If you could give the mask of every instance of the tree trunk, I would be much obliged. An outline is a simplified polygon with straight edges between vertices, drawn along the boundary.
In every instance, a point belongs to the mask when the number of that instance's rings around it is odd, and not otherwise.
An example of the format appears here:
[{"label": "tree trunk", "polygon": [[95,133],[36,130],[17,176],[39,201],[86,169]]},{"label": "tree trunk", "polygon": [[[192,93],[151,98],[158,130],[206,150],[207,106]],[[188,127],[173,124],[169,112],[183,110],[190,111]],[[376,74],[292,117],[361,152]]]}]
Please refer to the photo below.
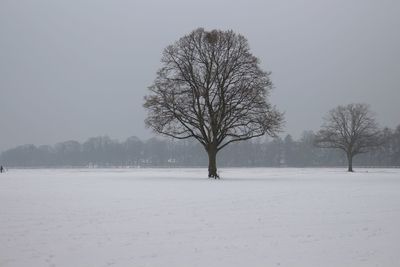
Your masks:
[{"label": "tree trunk", "polygon": [[215,178],[215,179],[219,178],[218,173],[217,175],[216,157],[217,153],[217,149],[212,147],[211,147],[207,150],[208,154],[209,161],[208,172],[208,177],[211,178]]},{"label": "tree trunk", "polygon": [[353,172],[353,155],[351,154],[347,154],[348,162],[348,172]]}]

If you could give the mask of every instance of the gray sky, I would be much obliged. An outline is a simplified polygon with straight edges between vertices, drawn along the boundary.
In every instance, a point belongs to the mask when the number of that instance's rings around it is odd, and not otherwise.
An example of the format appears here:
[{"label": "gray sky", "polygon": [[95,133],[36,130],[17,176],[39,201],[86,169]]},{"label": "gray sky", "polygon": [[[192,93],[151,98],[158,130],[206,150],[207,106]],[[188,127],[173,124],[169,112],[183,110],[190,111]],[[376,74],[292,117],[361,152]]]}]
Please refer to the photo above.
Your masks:
[{"label": "gray sky", "polygon": [[159,67],[162,50],[182,36],[199,27],[207,29],[231,29],[244,35],[249,41],[253,54],[261,59],[263,68],[272,72],[272,79],[275,87],[270,100],[286,113],[286,132],[298,137],[304,129],[318,130],[324,114],[335,106],[352,102],[364,102],[370,104],[382,126],[396,127],[400,122],[400,1],[396,0],[343,0],[265,1],[171,0],[167,1],[71,0],[58,1],[52,0],[0,0],[0,151],[22,143],[49,144],[72,139],[83,141],[91,136],[104,135],[120,139],[135,135],[144,139],[152,133],[144,127],[145,112],[142,106],[143,98]]}]

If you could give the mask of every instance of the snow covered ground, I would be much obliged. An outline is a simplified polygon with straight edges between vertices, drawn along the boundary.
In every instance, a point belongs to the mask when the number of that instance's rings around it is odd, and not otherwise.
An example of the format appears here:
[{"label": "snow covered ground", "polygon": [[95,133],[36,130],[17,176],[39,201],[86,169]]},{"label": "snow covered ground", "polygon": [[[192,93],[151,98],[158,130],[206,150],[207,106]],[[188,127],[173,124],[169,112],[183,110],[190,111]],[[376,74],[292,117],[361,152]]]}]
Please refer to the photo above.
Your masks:
[{"label": "snow covered ground", "polygon": [[205,266],[209,267],[234,266],[400,266],[400,169],[356,169],[357,173],[348,173],[343,169],[221,169],[222,180],[206,180],[206,169],[116,169],[12,170],[0,176],[0,267],[40,267],[45,266],[86,267],[117,266],[129,267],[152,266]]}]

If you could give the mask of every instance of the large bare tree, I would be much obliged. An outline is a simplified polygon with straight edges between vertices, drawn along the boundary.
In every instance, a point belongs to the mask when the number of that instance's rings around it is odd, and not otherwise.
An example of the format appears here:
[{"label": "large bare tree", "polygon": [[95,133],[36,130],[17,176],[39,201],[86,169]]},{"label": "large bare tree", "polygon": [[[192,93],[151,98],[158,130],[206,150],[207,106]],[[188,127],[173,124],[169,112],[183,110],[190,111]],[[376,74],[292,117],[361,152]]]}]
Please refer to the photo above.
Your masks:
[{"label": "large bare tree", "polygon": [[381,133],[368,105],[364,104],[350,104],[346,106],[339,106],[331,110],[325,118],[322,126],[315,139],[315,144],[320,147],[329,148],[334,148],[343,150],[346,154],[348,162],[348,171],[353,173],[353,157],[358,154],[368,152],[369,149],[376,147],[382,144],[381,139]]},{"label": "large bare tree", "polygon": [[200,142],[208,153],[209,161],[208,176],[218,178],[216,156],[219,151],[231,143],[249,139],[267,134],[273,136],[279,131],[283,120],[283,115],[274,108],[267,100],[268,94],[272,86],[268,73],[261,70],[259,66],[259,60],[251,54],[246,38],[231,31],[214,30],[209,32],[199,28],[179,40],[165,49],[161,60],[162,66],[158,72],[153,85],[149,87],[150,94],[146,96],[144,106],[148,111],[146,125],[158,133],[178,139],[195,138]]}]

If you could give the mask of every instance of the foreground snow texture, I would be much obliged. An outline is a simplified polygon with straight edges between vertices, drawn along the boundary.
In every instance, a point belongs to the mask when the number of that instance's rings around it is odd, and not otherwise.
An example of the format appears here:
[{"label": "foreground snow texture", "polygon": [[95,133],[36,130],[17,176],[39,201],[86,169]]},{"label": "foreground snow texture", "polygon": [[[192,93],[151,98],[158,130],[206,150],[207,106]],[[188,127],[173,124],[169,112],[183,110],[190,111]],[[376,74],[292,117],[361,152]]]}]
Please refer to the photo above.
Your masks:
[{"label": "foreground snow texture", "polygon": [[122,266],[208,266],[392,266],[400,265],[400,170],[364,169],[354,173],[347,173],[341,169],[221,169],[222,180],[205,179],[206,169],[139,169],[109,170],[12,170],[0,176],[0,266],[36,267],[49,266],[81,267]]}]

